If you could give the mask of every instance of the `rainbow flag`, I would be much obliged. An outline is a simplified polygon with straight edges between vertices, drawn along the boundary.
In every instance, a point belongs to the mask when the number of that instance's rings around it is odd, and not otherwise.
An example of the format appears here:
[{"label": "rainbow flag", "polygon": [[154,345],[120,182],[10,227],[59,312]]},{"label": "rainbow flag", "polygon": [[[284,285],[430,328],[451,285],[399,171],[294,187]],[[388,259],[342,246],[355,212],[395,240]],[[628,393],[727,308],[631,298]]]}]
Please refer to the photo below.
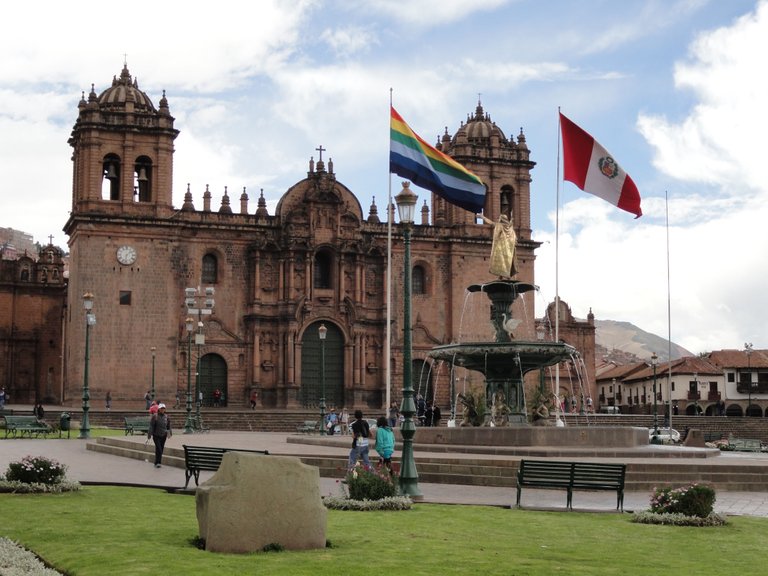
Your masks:
[{"label": "rainbow flag", "polygon": [[405,122],[395,109],[391,106],[390,145],[390,172],[410,180],[418,186],[427,189],[451,203],[474,213],[481,212],[484,208],[486,188],[480,178],[447,155],[432,147],[416,134]]}]

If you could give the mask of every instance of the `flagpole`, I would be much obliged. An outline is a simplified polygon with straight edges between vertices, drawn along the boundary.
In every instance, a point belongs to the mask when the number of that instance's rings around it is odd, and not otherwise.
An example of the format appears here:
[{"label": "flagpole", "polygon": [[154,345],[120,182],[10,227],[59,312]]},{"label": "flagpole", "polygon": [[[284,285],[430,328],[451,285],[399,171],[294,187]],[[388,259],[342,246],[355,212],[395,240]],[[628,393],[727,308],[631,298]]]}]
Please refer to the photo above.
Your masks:
[{"label": "flagpole", "polygon": [[673,429],[672,420],[673,411],[672,406],[671,388],[672,368],[672,361],[671,356],[672,352],[671,329],[671,306],[670,261],[669,238],[669,224],[668,201],[668,192],[665,190],[665,204],[666,226],[666,247],[667,269],[667,295],[668,329],[668,370],[667,393],[669,402],[668,413],[668,420],[669,428]]},{"label": "flagpole", "polygon": [[[391,401],[391,303],[392,281],[391,259],[392,251],[392,175],[388,164],[388,187],[387,216],[387,256],[386,279],[386,292],[387,296],[386,305],[386,335],[384,349],[384,358],[386,362],[385,383],[385,400],[384,415],[388,418]],[[389,115],[391,115],[391,110],[393,103],[393,89],[390,87],[390,108]]]},{"label": "flagpole", "polygon": [[[557,153],[556,202],[556,226],[555,249],[555,332],[554,342],[559,342],[559,223],[560,201],[560,151],[561,143],[560,108],[558,105]],[[556,408],[556,420],[559,420],[559,414],[561,406],[559,397],[560,385],[560,374],[559,370],[560,364],[555,365],[555,395],[558,406]]]}]

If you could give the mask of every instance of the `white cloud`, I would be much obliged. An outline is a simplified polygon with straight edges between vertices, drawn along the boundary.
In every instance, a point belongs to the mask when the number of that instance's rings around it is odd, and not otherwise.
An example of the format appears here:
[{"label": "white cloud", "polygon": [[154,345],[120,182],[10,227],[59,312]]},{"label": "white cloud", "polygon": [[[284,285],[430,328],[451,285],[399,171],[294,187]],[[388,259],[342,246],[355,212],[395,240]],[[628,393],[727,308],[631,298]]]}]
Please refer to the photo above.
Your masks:
[{"label": "white cloud", "polygon": [[352,56],[368,50],[372,44],[377,44],[378,40],[372,32],[361,27],[343,27],[345,28],[326,29],[320,34],[320,39],[329,45],[336,55],[341,56]]},{"label": "white cloud", "polygon": [[509,3],[511,0],[474,0],[470,2],[463,0],[386,0],[370,3],[367,8],[380,13],[385,14],[394,19],[413,25],[425,27],[435,27],[447,23],[459,21],[476,12],[483,12],[490,11]]},{"label": "white cloud", "polygon": [[[692,45],[689,58],[676,66],[675,78],[677,89],[692,91],[695,101],[686,116],[674,121],[660,115],[640,114],[637,125],[654,152],[654,165],[668,178],[679,182],[686,195],[676,194],[672,183],[669,198],[669,252],[671,273],[667,292],[667,231],[665,227],[665,204],[658,192],[643,198],[644,217],[636,221],[607,203],[584,194],[563,207],[559,259],[561,297],[571,305],[576,316],[585,317],[590,307],[598,318],[632,319],[644,329],[666,337],[668,305],[671,301],[672,339],[694,352],[741,346],[743,342],[763,339],[766,316],[761,302],[766,292],[768,237],[763,232],[768,212],[768,191],[763,174],[763,142],[768,120],[760,112],[768,96],[768,88],[759,76],[760,56],[768,51],[768,4],[760,2],[754,14],[739,19],[731,26],[701,34]],[[554,296],[554,237],[538,232],[537,239],[551,242],[541,248],[537,262],[537,281]],[[716,187],[714,191],[702,187],[702,193],[687,193],[697,182]]]}]

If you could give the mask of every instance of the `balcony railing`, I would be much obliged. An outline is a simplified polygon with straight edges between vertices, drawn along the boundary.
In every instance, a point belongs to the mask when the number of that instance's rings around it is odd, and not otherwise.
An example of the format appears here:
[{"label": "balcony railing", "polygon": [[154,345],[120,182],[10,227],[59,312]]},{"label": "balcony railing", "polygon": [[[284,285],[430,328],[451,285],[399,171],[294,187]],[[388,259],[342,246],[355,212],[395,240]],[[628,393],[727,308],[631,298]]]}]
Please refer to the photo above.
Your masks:
[{"label": "balcony railing", "polygon": [[710,401],[720,401],[721,399],[721,393],[718,391],[710,391],[709,393],[708,391],[707,399]]},{"label": "balcony railing", "polygon": [[701,393],[699,392],[695,392],[689,391],[687,396],[688,400],[700,400],[701,398]]}]

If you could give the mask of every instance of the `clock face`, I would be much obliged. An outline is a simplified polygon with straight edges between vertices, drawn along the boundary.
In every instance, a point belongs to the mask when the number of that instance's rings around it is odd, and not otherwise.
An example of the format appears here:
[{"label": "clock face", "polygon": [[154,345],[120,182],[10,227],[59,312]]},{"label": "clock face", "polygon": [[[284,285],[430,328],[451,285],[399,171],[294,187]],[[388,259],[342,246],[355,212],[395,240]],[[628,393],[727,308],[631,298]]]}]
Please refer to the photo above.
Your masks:
[{"label": "clock face", "polygon": [[137,255],[135,248],[126,245],[118,248],[117,253],[117,258],[118,262],[124,265],[128,265],[132,264],[136,261]]}]

